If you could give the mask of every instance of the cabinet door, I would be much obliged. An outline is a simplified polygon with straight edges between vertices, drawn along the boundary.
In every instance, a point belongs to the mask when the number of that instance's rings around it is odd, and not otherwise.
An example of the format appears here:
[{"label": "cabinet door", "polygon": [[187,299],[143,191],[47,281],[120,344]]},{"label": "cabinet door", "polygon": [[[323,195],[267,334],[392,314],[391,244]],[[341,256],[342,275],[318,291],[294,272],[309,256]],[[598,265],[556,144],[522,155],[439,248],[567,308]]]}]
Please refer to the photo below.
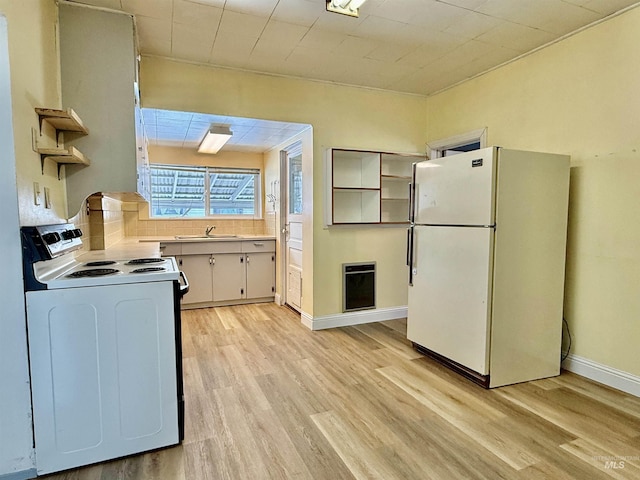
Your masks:
[{"label": "cabinet door", "polygon": [[244,254],[238,253],[233,254],[216,254],[212,256],[213,262],[213,301],[225,301],[245,298],[245,267]]},{"label": "cabinet door", "polygon": [[136,147],[137,188],[137,192],[141,195],[148,201],[150,201],[150,172],[148,156],[147,141],[144,129],[144,119],[140,105],[140,101],[138,89],[136,84],[135,93],[135,125]]},{"label": "cabinet door", "polygon": [[246,265],[247,273],[246,277],[247,287],[247,298],[261,298],[274,296],[275,278],[275,253],[254,253],[246,255]]},{"label": "cabinet door", "polygon": [[183,297],[183,303],[186,304],[212,301],[212,272],[210,260],[212,255],[206,254],[200,255],[185,255],[181,256],[179,261],[180,265],[180,269],[184,272],[189,282],[190,286],[189,292]]}]

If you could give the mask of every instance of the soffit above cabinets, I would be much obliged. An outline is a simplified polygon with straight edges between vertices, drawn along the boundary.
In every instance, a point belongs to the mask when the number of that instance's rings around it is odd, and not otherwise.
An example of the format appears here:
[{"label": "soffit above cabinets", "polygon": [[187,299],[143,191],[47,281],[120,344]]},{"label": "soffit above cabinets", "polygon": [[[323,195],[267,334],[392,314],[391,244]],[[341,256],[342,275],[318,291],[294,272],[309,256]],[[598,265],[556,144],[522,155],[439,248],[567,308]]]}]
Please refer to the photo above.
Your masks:
[{"label": "soffit above cabinets", "polygon": [[433,93],[497,66],[634,4],[637,0],[415,0],[368,0],[361,8],[358,18],[326,12],[324,0],[72,0],[79,3],[126,11],[136,17],[141,55],[152,55],[233,68],[425,95]]}]

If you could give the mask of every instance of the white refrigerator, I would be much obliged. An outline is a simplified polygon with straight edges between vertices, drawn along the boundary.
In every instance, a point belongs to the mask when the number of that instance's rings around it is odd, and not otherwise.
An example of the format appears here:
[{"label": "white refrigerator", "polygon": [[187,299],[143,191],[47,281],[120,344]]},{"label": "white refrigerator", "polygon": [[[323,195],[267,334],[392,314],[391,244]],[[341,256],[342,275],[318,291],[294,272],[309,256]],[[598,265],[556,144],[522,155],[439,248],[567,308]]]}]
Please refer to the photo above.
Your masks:
[{"label": "white refrigerator", "polygon": [[421,162],[414,164],[407,260],[409,268],[409,287],[407,336],[417,350],[438,360],[487,388],[558,375],[560,369],[565,261],[569,183],[569,156],[490,147]]}]

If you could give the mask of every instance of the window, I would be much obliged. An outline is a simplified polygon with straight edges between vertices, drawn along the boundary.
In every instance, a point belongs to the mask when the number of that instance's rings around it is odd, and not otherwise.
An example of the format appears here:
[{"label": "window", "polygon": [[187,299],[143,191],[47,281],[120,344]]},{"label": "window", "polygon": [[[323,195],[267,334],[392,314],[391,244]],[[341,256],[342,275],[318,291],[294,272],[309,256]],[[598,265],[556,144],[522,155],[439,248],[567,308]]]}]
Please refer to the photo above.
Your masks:
[{"label": "window", "polygon": [[481,144],[479,140],[478,142],[474,142],[466,144],[455,146],[442,151],[442,157],[454,155],[458,153],[471,151],[479,149]]},{"label": "window", "polygon": [[169,217],[200,218],[212,216],[242,216],[261,217],[260,190],[260,172],[256,169],[240,169],[209,167],[166,165],[151,165],[151,217]]},{"label": "window", "polygon": [[428,143],[428,154],[429,158],[439,158],[456,154],[461,152],[479,149],[487,146],[487,127],[462,134]]}]

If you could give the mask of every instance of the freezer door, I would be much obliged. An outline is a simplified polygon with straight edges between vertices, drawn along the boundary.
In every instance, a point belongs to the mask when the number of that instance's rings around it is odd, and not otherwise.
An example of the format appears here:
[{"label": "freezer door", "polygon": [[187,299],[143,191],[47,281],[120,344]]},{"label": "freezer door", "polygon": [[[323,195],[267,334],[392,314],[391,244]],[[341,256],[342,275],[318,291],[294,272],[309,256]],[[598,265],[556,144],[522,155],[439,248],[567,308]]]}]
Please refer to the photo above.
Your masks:
[{"label": "freezer door", "polygon": [[409,286],[407,339],[484,375],[489,374],[490,311],[493,239],[494,233],[492,228],[467,227],[443,227],[415,226],[414,233],[413,286]]},{"label": "freezer door", "polygon": [[416,163],[414,186],[414,223],[433,225],[494,225],[495,197],[496,147],[482,149]]}]

